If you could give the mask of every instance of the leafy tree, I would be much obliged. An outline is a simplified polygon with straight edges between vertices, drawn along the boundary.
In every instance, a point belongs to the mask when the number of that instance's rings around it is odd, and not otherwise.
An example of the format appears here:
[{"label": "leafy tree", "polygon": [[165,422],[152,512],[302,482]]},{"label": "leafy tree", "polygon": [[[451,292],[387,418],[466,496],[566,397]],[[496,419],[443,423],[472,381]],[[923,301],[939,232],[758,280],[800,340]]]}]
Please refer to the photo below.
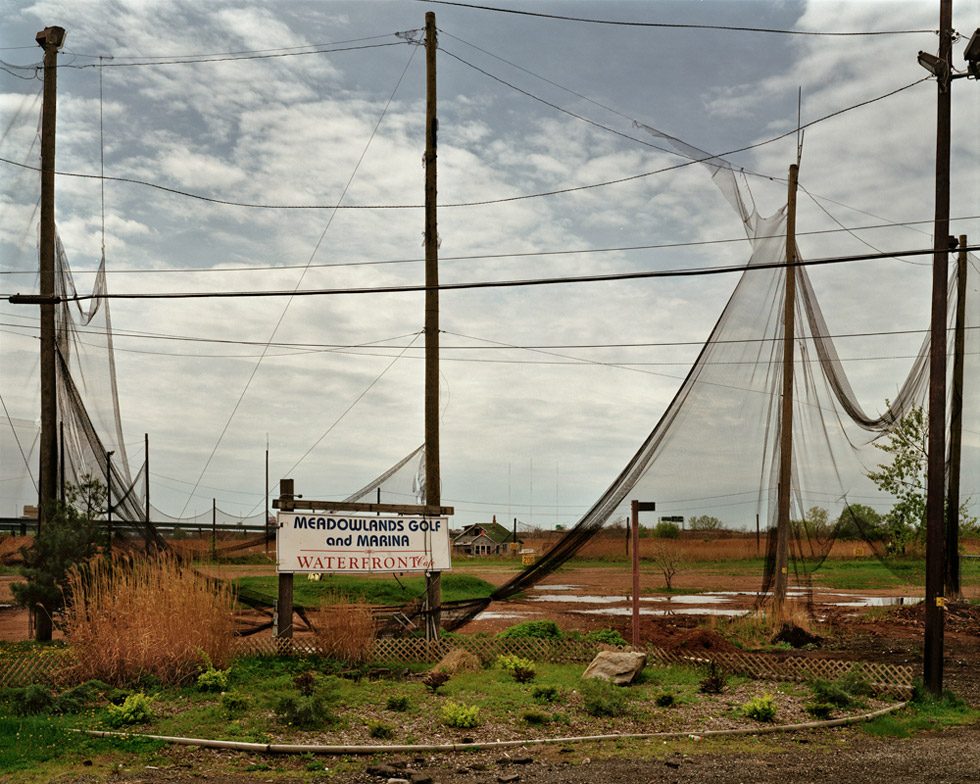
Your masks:
[{"label": "leafy tree", "polygon": [[709,515],[700,515],[689,518],[688,523],[688,528],[693,531],[716,531],[723,529],[723,523],[719,518]]},{"label": "leafy tree", "polygon": [[53,616],[65,607],[68,569],[73,565],[87,560],[97,553],[100,534],[97,518],[104,508],[106,497],[105,485],[90,476],[84,476],[79,484],[71,484],[66,487],[66,503],[56,502],[51,512],[46,515],[40,530],[30,547],[21,548],[24,562],[21,572],[27,582],[12,584],[16,602],[32,611],[35,621],[36,638],[39,642],[51,640]]},{"label": "leafy tree", "polygon": [[[928,429],[925,414],[921,406],[910,410],[898,423],[884,443],[875,442],[875,447],[890,455],[892,462],[878,465],[878,471],[870,471],[867,475],[881,491],[891,494],[896,500],[894,506],[884,517],[885,535],[888,551],[904,555],[907,545],[923,535],[926,512],[926,471],[928,460]],[[965,504],[960,509],[960,526],[968,528],[976,522],[975,518],[969,516]]]},{"label": "leafy tree", "polygon": [[841,539],[857,540],[862,539],[873,541],[883,539],[886,533],[883,529],[883,516],[871,507],[861,504],[850,504],[842,510],[835,524],[835,532],[837,537]]}]

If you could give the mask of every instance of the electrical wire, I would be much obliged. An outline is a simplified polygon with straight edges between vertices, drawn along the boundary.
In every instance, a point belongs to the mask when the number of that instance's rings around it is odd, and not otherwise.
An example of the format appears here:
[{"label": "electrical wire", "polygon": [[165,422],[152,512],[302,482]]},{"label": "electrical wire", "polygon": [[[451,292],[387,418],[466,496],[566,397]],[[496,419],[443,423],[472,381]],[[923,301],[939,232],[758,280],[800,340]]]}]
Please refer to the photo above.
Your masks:
[{"label": "electrical wire", "polygon": [[[418,43],[407,40],[399,40],[390,42],[327,49],[323,48],[299,52],[283,52],[271,54],[252,54],[237,56],[207,57],[192,59],[166,59],[142,62],[121,62],[105,63],[106,68],[127,68],[151,66],[194,64],[271,59],[309,55],[325,54],[381,48]],[[103,67],[96,63],[89,64],[65,64],[56,66],[60,69],[85,69]]]},{"label": "electrical wire", "polygon": [[[776,142],[805,129],[853,110],[858,109],[888,98],[933,78],[926,76],[920,79],[883,94],[835,111],[771,138],[703,158],[687,160],[676,164],[645,172],[605,181],[507,197],[464,202],[454,202],[439,204],[441,208],[460,208],[492,205],[573,193],[630,182],[681,169],[699,163],[733,155]],[[138,185],[205,202],[229,206],[258,209],[309,210],[329,209],[366,210],[421,209],[425,204],[385,204],[363,205],[325,204],[276,204],[245,202],[210,197],[134,178],[110,176],[104,176],[106,180]],[[56,175],[86,179],[99,179],[100,175],[60,171],[56,171]],[[39,171],[39,167],[23,164],[0,156],[0,162],[13,166]]]},{"label": "electrical wire", "polygon": [[805,36],[850,37],[919,34],[938,34],[936,29],[910,29],[867,31],[815,31],[775,28],[685,23],[646,22],[589,18],[529,11],[445,0],[415,0],[430,5],[443,5],[475,10],[486,11],[560,21],[627,27],[669,29],[713,30],[731,32],[745,32]]},{"label": "electrical wire", "polygon": [[[294,290],[220,291],[192,292],[114,293],[45,297],[44,302],[60,303],[105,299],[147,300],[158,299],[259,298],[277,297],[415,293],[430,290],[448,291],[621,281],[660,278],[695,277],[756,271],[778,268],[816,266],[893,258],[903,256],[932,255],[935,249],[925,249],[851,255],[798,260],[789,264],[783,260],[779,261],[723,266],[614,273],[559,277],[447,283],[431,286],[424,284]],[[38,304],[42,298],[38,295],[0,294],[0,298],[5,298],[13,304]],[[980,250],[979,245],[964,248],[968,251]]]}]

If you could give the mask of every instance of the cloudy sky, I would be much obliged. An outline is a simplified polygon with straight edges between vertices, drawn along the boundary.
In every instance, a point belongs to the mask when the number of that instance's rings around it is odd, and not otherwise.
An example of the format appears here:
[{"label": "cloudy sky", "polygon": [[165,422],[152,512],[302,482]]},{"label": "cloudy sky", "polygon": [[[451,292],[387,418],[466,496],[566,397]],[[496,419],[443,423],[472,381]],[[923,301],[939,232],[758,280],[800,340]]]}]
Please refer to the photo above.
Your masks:
[{"label": "cloudy sky", "polygon": [[[551,192],[629,178],[681,163],[633,124],[638,120],[718,155],[767,141],[805,124],[911,85],[893,95],[813,124],[804,134],[798,226],[800,251],[807,257],[932,247],[936,86],[915,60],[918,50],[937,51],[938,1],[506,2],[499,7],[600,20],[691,25],[687,28],[597,24],[420,2],[188,2],[137,0],[0,2],[4,23],[0,36],[0,158],[37,166],[39,29],[58,24],[69,32],[59,71],[57,170],[142,181],[188,194],[267,207],[230,206],[116,179],[101,180],[58,176],[57,221],[81,293],[90,288],[103,237],[112,293],[329,289],[422,284],[424,51],[419,45],[425,12],[435,11],[440,32],[438,61],[440,274],[443,283],[534,278],[742,263],[748,255],[740,222],[699,165],[558,195]],[[423,441],[423,296],[412,293],[250,299],[114,300],[111,304],[121,409],[130,461],[136,471],[149,433],[153,504],[173,515],[209,511],[212,501],[234,515],[262,510],[266,440],[272,481],[289,474],[305,497],[343,498]],[[660,417],[738,280],[721,276],[444,292],[441,297],[443,502],[456,507],[455,523],[513,518],[544,527],[574,522],[606,488]],[[832,333],[922,330],[928,325],[930,269],[920,258],[836,265],[811,272]],[[0,161],[0,295],[37,290],[36,173]],[[980,237],[979,87],[965,78],[954,86],[951,232]],[[36,420],[36,307],[0,303],[0,393],[11,418]],[[914,334],[843,339],[838,345],[858,396],[873,412],[894,394],[923,338]],[[769,215],[786,203],[785,175],[797,152],[793,134],[729,157],[745,174],[760,213]],[[7,452],[0,477],[0,515],[13,514],[32,500]],[[980,18],[979,0],[956,0],[954,64]],[[908,34],[829,36],[708,29],[703,26],[767,28],[800,32],[928,31]]]}]

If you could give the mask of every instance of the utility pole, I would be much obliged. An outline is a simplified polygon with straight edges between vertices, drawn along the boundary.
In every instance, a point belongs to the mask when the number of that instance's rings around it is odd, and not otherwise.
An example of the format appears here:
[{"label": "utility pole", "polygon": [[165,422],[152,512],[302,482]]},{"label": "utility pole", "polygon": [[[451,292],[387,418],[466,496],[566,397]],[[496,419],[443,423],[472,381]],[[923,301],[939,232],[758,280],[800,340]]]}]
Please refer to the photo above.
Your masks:
[{"label": "utility pole", "polygon": [[106,484],[107,496],[106,500],[107,508],[106,512],[108,539],[107,549],[111,556],[112,548],[113,526],[112,513],[113,509],[112,498],[112,456],[115,451],[106,451]]},{"label": "utility pole", "polygon": [[[437,42],[435,14],[427,11],[425,18],[426,80],[425,171],[425,229],[424,234],[425,256],[425,400],[424,404],[425,450],[425,504],[430,507],[441,506],[439,403],[439,298],[437,200],[437,136],[438,132],[436,64]],[[426,582],[427,624],[427,637],[438,638],[441,621],[441,572],[433,571],[427,574]]]},{"label": "utility pole", "polygon": [[145,548],[149,551],[152,538],[152,528],[150,508],[150,473],[149,442],[148,433],[144,433],[144,482],[145,496],[144,500],[145,506],[145,523],[144,536]]},{"label": "utility pole", "polygon": [[941,696],[943,683],[944,611],[944,521],[946,465],[946,373],[949,224],[951,88],[952,62],[952,0],[940,0],[939,52],[935,72],[938,87],[934,243],[931,314],[929,409],[926,510],[925,632],[923,666],[923,683],[933,695]]},{"label": "utility pole", "polygon": [[[275,634],[280,650],[289,650],[290,641],[293,636],[293,573],[279,572],[278,577],[278,591]],[[290,479],[281,479],[279,493],[279,509],[283,512],[293,512],[295,499],[294,480]]]},{"label": "utility pole", "polygon": [[795,338],[796,263],[797,259],[795,235],[797,186],[799,166],[793,163],[789,169],[786,242],[786,258],[784,308],[783,365],[780,436],[780,456],[777,498],[777,539],[773,596],[773,615],[775,623],[780,623],[784,617],[784,604],[787,590],[790,523],[789,519],[792,490],[793,411]]},{"label": "utility pole", "polygon": [[965,314],[967,286],[967,235],[960,235],[957,265],[957,301],[955,322],[950,421],[949,470],[947,497],[945,580],[945,594],[951,600],[957,601],[962,600],[960,578],[959,537],[960,483],[962,432],[963,388],[965,341]]},{"label": "utility pole", "polygon": [[[57,91],[57,57],[65,39],[64,27],[47,27],[36,35],[36,41],[44,50],[43,98],[41,128],[40,272],[40,350],[41,420],[40,466],[38,534],[53,509],[57,498],[58,466],[55,309],[55,261],[56,251],[55,196],[56,113]],[[50,639],[50,624],[37,619],[37,640]]]}]

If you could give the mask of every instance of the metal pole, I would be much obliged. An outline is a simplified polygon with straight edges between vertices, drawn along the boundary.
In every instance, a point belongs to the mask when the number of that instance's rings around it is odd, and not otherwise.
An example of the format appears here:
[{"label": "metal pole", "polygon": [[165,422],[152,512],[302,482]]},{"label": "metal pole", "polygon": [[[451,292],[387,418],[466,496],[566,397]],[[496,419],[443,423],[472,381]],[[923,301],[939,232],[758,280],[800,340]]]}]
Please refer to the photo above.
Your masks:
[{"label": "metal pole", "polygon": [[[55,163],[56,141],[57,57],[65,37],[65,29],[56,27],[47,27],[36,35],[36,41],[44,50],[43,102],[41,124],[41,195],[40,218],[40,296],[53,298],[55,294],[56,229],[55,222]],[[40,343],[41,423],[38,532],[51,512],[57,497],[58,467],[56,340],[55,327],[55,303],[42,300],[40,307]]]},{"label": "metal pole", "polygon": [[962,433],[963,387],[965,342],[965,318],[967,283],[967,236],[962,234],[959,238],[959,252],[957,262],[957,300],[955,325],[950,420],[949,475],[947,495],[946,544],[946,563],[945,578],[946,594],[949,599],[956,601],[962,600],[960,577],[959,536],[960,486]]},{"label": "metal pole", "polygon": [[639,592],[640,588],[639,565],[639,500],[631,500],[632,560],[632,647],[637,650],[640,646],[639,617]]},{"label": "metal pole", "polygon": [[797,258],[795,236],[798,165],[793,163],[789,169],[786,241],[786,272],[784,302],[783,372],[781,409],[779,481],[777,495],[777,540],[773,597],[773,620],[779,624],[784,618],[784,605],[788,580],[788,562],[790,523],[789,518],[792,487],[793,411],[795,335],[796,262]]},{"label": "metal pole", "polygon": [[[441,506],[440,441],[439,418],[439,297],[437,203],[437,136],[438,132],[436,64],[437,40],[435,14],[428,11],[425,15],[426,85],[425,168],[425,229],[424,233],[425,253],[425,400],[424,404],[425,436],[425,504],[431,507]],[[426,634],[437,639],[441,622],[441,572],[433,571],[426,575],[426,597],[429,611]]]},{"label": "metal pole", "polygon": [[940,0],[939,59],[946,67],[937,69],[937,130],[934,247],[931,314],[928,456],[926,483],[926,543],[925,632],[923,666],[923,683],[933,695],[941,696],[943,679],[943,615],[944,549],[945,463],[947,318],[949,230],[950,134],[951,101],[950,97],[952,58],[952,0]]}]

